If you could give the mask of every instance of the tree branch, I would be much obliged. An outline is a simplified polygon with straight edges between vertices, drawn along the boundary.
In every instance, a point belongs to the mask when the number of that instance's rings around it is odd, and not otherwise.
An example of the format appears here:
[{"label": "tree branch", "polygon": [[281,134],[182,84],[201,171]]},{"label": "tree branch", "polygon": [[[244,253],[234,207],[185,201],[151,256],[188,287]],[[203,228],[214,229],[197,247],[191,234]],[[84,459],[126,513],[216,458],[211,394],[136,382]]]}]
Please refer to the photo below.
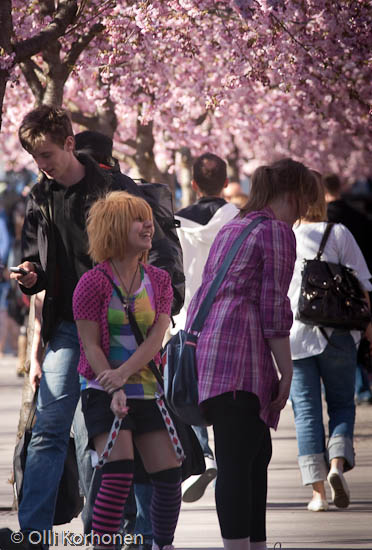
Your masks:
[{"label": "tree branch", "polygon": [[203,112],[200,116],[193,120],[195,126],[199,126],[199,125],[203,124],[203,123],[206,119],[208,115],[208,111]]},{"label": "tree branch", "polygon": [[16,55],[15,63],[19,63],[32,56],[35,55],[45,48],[64,34],[69,25],[73,24],[77,10],[77,0],[59,0],[58,10],[54,19],[46,28],[42,30],[36,35],[28,39],[22,41],[14,45],[14,51]]},{"label": "tree branch", "polygon": [[98,117],[95,115],[87,115],[82,112],[71,102],[66,105],[70,112],[71,118],[73,122],[91,130],[96,129],[98,122]]},{"label": "tree branch", "polygon": [[64,64],[69,74],[70,73],[80,55],[88,45],[94,37],[101,33],[105,29],[104,25],[98,23],[93,25],[87,34],[81,35],[76,42],[73,43],[69,52],[64,59]]},{"label": "tree branch", "polygon": [[128,139],[124,141],[124,144],[131,148],[136,149],[137,145],[136,140],[134,139]]},{"label": "tree branch", "polygon": [[0,26],[1,30],[0,37],[0,46],[9,54],[12,50],[11,39],[13,32],[13,26],[11,10],[12,8],[11,4],[11,0],[1,0],[0,5]]},{"label": "tree branch", "polygon": [[77,12],[77,20],[79,19],[78,23],[72,27],[69,31],[65,33],[65,36],[73,32],[77,31],[78,28],[82,26],[86,27],[89,23],[91,21],[96,19],[110,7],[115,7],[115,0],[105,0],[98,10],[91,16],[86,19],[82,19],[82,14],[85,7],[86,1],[84,4],[80,4],[79,8]]},{"label": "tree branch", "polygon": [[44,92],[44,88],[41,79],[38,75],[38,72],[42,73],[40,69],[36,63],[32,59],[27,59],[19,65],[25,78],[34,96],[38,103],[40,103]]},{"label": "tree branch", "polygon": [[40,12],[43,16],[50,15],[50,17],[54,13],[56,8],[55,5],[55,0],[39,0],[40,8]]}]

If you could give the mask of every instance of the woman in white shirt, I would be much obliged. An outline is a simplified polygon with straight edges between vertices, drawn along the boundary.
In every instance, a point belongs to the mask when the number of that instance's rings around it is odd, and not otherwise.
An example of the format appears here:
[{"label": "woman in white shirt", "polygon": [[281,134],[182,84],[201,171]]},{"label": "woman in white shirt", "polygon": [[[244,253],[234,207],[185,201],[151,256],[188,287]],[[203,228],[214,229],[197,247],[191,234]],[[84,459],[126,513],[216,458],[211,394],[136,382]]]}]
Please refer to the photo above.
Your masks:
[{"label": "woman in white shirt", "polygon": [[[298,459],[304,485],[312,485],[313,495],[308,505],[309,511],[326,511],[328,507],[324,482],[327,478],[332,494],[332,500],[336,507],[345,508],[349,505],[350,495],[343,473],[354,467],[353,433],[355,420],[355,410],[354,395],[357,345],[361,336],[359,331],[325,329],[327,339],[318,327],[306,325],[295,319],[299,300],[303,259],[315,259],[326,225],[326,207],[323,184],[319,180],[319,196],[317,201],[309,210],[304,220],[293,228],[296,237],[297,258],[289,292],[294,319],[290,335],[291,350],[294,368],[290,397],[294,412],[299,455]],[[372,291],[372,286],[369,280],[371,276],[359,247],[349,230],[341,224],[335,224],[332,228],[321,259],[325,261],[343,264],[353,269],[365,291]],[[327,445],[322,413],[321,383],[323,383],[329,419]],[[366,331],[366,336],[372,343],[372,327],[370,323]]]}]

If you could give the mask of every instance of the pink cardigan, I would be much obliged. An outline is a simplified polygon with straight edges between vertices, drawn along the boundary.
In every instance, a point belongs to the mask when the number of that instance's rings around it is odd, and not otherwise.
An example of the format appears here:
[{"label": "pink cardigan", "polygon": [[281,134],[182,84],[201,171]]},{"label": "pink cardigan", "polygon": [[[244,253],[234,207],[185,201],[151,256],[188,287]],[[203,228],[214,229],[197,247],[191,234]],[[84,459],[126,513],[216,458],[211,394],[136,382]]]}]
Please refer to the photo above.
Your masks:
[{"label": "pink cardigan", "polygon": [[[99,269],[103,269],[112,279],[114,276],[109,262],[105,261],[84,274],[79,281],[75,289],[73,296],[73,312],[75,320],[90,320],[98,323],[100,329],[102,350],[108,357],[110,344],[109,339],[109,329],[107,315],[109,303],[112,295],[113,288],[110,282]],[[154,293],[155,305],[155,317],[153,325],[157,322],[160,314],[163,313],[170,315],[173,293],[170,278],[167,272],[152,265],[142,264],[151,282]],[[94,379],[95,375],[87,360],[80,337],[80,358],[78,366],[78,372],[87,379]],[[155,358],[156,363],[160,361],[159,353]]]}]

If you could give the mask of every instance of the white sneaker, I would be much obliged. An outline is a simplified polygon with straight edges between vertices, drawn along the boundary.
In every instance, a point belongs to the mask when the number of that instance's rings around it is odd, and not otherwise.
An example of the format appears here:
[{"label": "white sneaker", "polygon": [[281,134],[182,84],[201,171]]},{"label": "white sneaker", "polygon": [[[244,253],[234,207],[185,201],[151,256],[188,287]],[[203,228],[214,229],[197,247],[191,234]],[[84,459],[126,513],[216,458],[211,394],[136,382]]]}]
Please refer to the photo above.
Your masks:
[{"label": "white sneaker", "polygon": [[217,474],[217,469],[216,465],[215,460],[208,457],[205,458],[206,465],[206,469],[204,473],[199,475],[191,476],[183,483],[182,488],[182,498],[183,502],[189,503],[194,502],[198,500],[203,496],[206,489],[209,483],[214,480]]},{"label": "white sneaker", "polygon": [[332,496],[332,500],[336,507],[343,508],[348,507],[350,500],[350,492],[348,488],[347,484],[342,472],[335,467],[332,467],[327,477],[327,480],[331,488]]},{"label": "white sneaker", "polygon": [[318,498],[314,498],[308,503],[307,508],[310,511],[314,512],[327,511],[329,507],[327,500],[325,500]]}]

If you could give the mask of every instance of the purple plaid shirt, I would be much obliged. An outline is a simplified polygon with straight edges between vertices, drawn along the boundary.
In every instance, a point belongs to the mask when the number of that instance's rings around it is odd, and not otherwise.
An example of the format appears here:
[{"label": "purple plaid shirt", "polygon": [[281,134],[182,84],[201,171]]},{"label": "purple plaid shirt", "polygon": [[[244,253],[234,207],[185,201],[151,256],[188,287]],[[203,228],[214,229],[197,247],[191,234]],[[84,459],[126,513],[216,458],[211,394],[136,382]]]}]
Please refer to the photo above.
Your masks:
[{"label": "purple plaid shirt", "polygon": [[230,247],[240,233],[252,220],[261,215],[268,216],[249,235],[235,257],[221,286],[218,291],[197,343],[196,354],[199,382],[199,402],[226,392],[241,390],[252,392],[258,396],[261,404],[260,416],[268,426],[277,428],[279,414],[270,409],[270,404],[277,391],[278,375],[272,359],[270,348],[266,339],[288,337],[292,322],[292,314],[287,294],[293,271],[296,254],[296,244],[293,232],[287,224],[276,219],[270,207],[258,212],[251,212],[243,218],[235,218],[220,230],[212,246],[204,269],[202,283],[192,300],[188,309],[186,329],[190,329],[193,319]]}]

